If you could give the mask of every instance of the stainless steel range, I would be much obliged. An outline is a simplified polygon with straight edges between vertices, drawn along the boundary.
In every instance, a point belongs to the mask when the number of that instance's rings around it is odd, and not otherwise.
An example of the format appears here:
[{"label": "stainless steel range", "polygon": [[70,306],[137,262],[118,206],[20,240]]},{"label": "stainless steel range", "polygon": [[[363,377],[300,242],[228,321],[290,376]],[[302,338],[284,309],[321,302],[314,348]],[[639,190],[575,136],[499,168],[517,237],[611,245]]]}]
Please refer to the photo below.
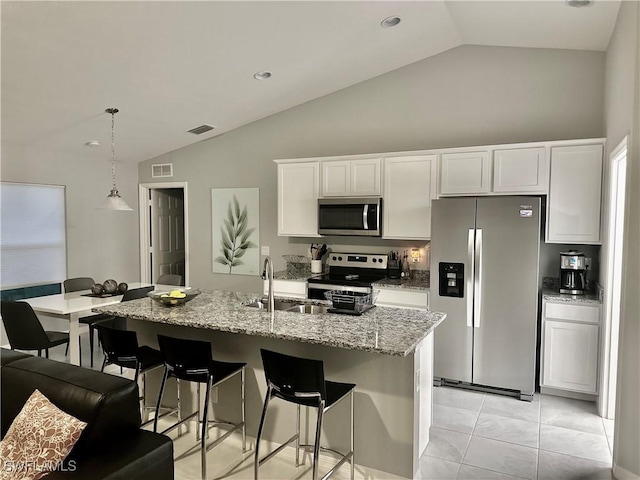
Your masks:
[{"label": "stainless steel range", "polygon": [[339,253],[335,252],[330,254],[326,264],[329,268],[327,273],[314,276],[307,280],[308,286],[307,295],[309,299],[318,299],[325,300],[325,292],[333,290],[339,290],[347,292],[370,294],[373,288],[373,283],[386,277],[387,265],[387,254],[373,254]]}]

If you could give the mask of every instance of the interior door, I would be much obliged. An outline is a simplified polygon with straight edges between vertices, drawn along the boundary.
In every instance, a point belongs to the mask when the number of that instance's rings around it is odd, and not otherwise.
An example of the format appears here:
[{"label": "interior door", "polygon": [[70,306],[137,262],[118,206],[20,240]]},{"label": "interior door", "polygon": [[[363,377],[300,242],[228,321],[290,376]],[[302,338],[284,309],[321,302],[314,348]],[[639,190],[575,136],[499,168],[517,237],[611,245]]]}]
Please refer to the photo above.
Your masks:
[{"label": "interior door", "polygon": [[[472,313],[473,289],[468,287],[471,283],[473,254],[468,249],[474,245],[469,240],[474,238],[475,212],[476,198],[446,198],[432,201],[431,241],[431,291],[430,310],[447,313],[447,318],[435,329],[434,344],[435,357],[434,376],[441,378],[466,382],[472,382],[472,365],[473,331]],[[464,264],[464,284],[463,297],[441,296],[439,266],[440,262]]]},{"label": "interior door", "polygon": [[529,394],[535,390],[536,335],[538,304],[538,267],[540,236],[540,197],[486,197],[477,199],[476,238],[481,238],[476,244],[476,277],[477,281],[474,338],[473,383],[517,390]]},{"label": "interior door", "polygon": [[151,278],[154,282],[161,274],[179,274],[185,277],[184,193],[183,189],[151,189],[151,257]]}]

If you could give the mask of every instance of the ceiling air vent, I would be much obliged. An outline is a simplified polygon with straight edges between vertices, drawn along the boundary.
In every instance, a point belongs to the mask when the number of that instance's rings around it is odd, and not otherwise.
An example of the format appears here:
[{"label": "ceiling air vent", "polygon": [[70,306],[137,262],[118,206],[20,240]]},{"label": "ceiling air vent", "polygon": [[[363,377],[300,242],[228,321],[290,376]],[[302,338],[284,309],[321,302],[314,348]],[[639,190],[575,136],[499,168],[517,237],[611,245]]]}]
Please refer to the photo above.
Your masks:
[{"label": "ceiling air vent", "polygon": [[199,135],[215,129],[215,126],[205,124],[200,126],[199,126],[192,129],[187,132],[197,135]]},{"label": "ceiling air vent", "polygon": [[173,167],[171,163],[166,164],[152,164],[152,178],[171,177],[173,176]]}]

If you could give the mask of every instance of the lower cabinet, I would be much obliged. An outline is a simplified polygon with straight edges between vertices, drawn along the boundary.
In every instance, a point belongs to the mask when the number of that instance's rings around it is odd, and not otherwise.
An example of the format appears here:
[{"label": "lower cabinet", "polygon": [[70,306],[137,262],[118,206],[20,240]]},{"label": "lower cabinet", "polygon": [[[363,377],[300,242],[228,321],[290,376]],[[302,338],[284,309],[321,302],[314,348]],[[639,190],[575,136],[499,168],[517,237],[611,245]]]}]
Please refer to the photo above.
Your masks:
[{"label": "lower cabinet", "polygon": [[[274,279],[273,284],[274,296],[280,296],[285,297],[305,299],[307,295],[307,284],[305,280],[280,280]],[[263,291],[265,295],[268,295],[268,281],[265,280],[263,284]]]},{"label": "lower cabinet", "polygon": [[543,317],[542,370],[541,386],[577,392],[592,394],[597,394],[599,329],[600,315],[600,305],[580,305],[556,303],[543,301]]},{"label": "lower cabinet", "polygon": [[376,301],[376,306],[424,309],[428,309],[429,301],[429,290],[419,290],[392,288],[379,288],[374,285],[374,289],[379,291]]}]

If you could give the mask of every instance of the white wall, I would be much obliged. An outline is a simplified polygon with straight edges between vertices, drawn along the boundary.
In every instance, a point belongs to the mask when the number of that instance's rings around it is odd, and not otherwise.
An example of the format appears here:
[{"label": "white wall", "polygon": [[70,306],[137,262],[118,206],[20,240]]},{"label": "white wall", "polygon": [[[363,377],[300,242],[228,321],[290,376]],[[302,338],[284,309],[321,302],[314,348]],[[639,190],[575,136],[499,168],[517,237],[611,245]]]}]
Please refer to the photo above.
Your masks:
[{"label": "white wall", "polygon": [[2,143],[1,177],[4,181],[66,185],[67,254],[68,276],[90,276],[101,282],[111,277],[119,281],[139,281],[137,202],[137,165],[117,165],[117,184],[119,192],[136,212],[113,212],[96,209],[103,203],[111,188],[111,176],[110,157],[97,163],[89,157],[74,157],[67,152],[53,153],[49,151]]},{"label": "white wall", "polygon": [[[139,164],[139,182],[151,182],[151,163],[174,163],[174,181],[187,181],[189,186],[191,257],[190,284],[205,288],[259,291],[261,286],[259,278],[234,275],[214,275],[211,271],[211,222],[210,189],[218,187],[260,187],[260,242],[270,247],[277,269],[284,269],[282,254],[305,254],[311,239],[290,239],[276,236],[276,167],[272,159],[411,150],[456,146],[599,137],[603,136],[604,53],[598,52],[463,46],[250,124],[217,137]],[[394,245],[378,239],[333,239],[329,242],[387,251]]]},{"label": "white wall", "polygon": [[[615,478],[640,478],[640,472],[640,355],[640,300],[638,296],[640,289],[640,217],[638,213],[640,209],[640,58],[640,6],[637,2],[625,1],[621,6],[615,30],[608,49],[606,58],[605,123],[608,146],[607,156],[619,143],[625,135],[629,134],[627,199],[625,209],[625,231],[623,260],[624,264],[617,388],[613,461]],[[602,265],[601,272],[606,271],[606,265]]]}]

